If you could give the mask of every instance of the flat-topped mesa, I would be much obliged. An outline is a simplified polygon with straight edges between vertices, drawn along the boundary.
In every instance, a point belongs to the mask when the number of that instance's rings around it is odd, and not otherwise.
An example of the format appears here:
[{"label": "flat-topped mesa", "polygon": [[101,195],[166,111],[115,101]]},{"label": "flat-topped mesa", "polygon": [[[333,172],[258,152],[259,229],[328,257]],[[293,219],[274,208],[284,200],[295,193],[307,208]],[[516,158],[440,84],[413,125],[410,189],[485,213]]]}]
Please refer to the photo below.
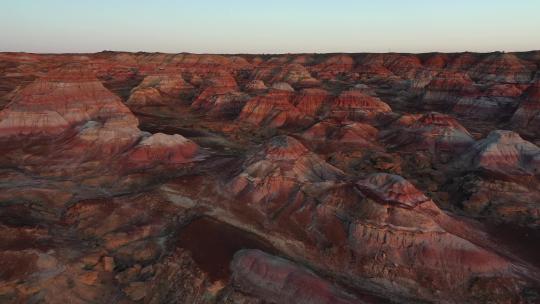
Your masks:
[{"label": "flat-topped mesa", "polygon": [[532,80],[533,75],[536,68],[535,64],[518,58],[515,54],[505,53],[494,53],[485,58],[468,71],[469,74],[473,79],[484,82],[494,82],[517,83],[527,83]]},{"label": "flat-topped mesa", "polygon": [[187,83],[180,74],[165,74],[163,75],[154,75],[146,76],[140,84],[132,90],[132,92],[127,102],[128,106],[144,106],[169,105],[172,103],[179,102],[191,98],[194,88],[191,84]]},{"label": "flat-topped mesa", "polygon": [[395,122],[390,130],[386,131],[381,134],[382,139],[390,144],[395,148],[406,148],[414,151],[421,150],[427,150],[435,154],[442,152],[458,152],[463,151],[470,147],[474,142],[474,140],[470,133],[453,117],[435,112],[431,112],[423,115],[405,115]]},{"label": "flat-topped mesa", "polygon": [[122,102],[119,97],[109,91],[94,77],[92,72],[85,68],[77,65],[73,66],[69,65],[53,71],[17,92],[10,103],[0,114],[0,132],[1,136],[24,135],[43,135],[47,136],[60,134],[72,127],[92,120],[97,121],[105,121],[113,119],[118,123],[122,122],[125,126],[136,128],[138,124],[138,120]]},{"label": "flat-topped mesa", "polygon": [[330,111],[330,116],[343,120],[360,120],[373,118],[380,114],[392,112],[390,106],[378,98],[370,96],[358,90],[354,90],[350,91],[343,91],[332,103]]},{"label": "flat-topped mesa", "polygon": [[511,123],[514,129],[519,132],[526,134],[535,136],[540,135],[540,80],[539,80],[529,87],[525,93],[526,97],[524,101],[522,101],[517,110],[513,115],[511,119]]},{"label": "flat-topped mesa", "polygon": [[425,202],[430,201],[426,196],[411,183],[402,177],[397,175],[382,173],[375,173],[356,183],[357,187],[366,195],[376,201],[389,204],[397,204],[412,208]]},{"label": "flat-topped mesa", "polygon": [[244,293],[255,295],[262,300],[272,303],[330,304],[358,304],[363,303],[334,286],[311,271],[282,258],[270,255],[259,250],[241,250],[235,254],[234,258],[230,266],[233,273],[233,283],[235,287],[240,289]]},{"label": "flat-topped mesa", "polygon": [[515,132],[502,130],[494,130],[484,139],[479,141],[474,145],[470,149],[462,158],[461,163],[464,168],[469,168],[471,167],[506,176],[537,175],[540,171],[540,148],[537,146],[523,139]]},{"label": "flat-topped mesa", "polygon": [[474,82],[470,79],[468,75],[462,72],[444,71],[433,78],[424,89],[424,93],[422,97],[421,106],[426,109],[447,109],[453,106],[454,103],[460,98],[464,96],[474,96],[479,92],[474,85]]}]

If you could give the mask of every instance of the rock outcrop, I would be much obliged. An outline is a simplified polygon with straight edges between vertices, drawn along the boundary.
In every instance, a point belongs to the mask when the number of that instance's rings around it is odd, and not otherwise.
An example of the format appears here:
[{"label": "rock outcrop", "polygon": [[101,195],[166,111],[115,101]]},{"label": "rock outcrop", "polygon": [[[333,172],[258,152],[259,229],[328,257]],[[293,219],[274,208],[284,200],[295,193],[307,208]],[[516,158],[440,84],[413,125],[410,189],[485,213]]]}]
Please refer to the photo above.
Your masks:
[{"label": "rock outcrop", "polygon": [[393,124],[393,127],[382,135],[382,139],[392,145],[392,148],[401,149],[406,149],[410,151],[422,151],[426,150],[433,154],[446,153],[458,153],[462,152],[471,146],[475,141],[468,131],[452,117],[434,112],[421,115],[405,115]]},{"label": "rock outcrop", "polygon": [[[246,202],[255,215],[254,219],[274,233],[270,240],[289,255],[301,260],[308,258],[324,266],[324,271],[337,272],[345,275],[358,286],[370,286],[385,292],[407,297],[438,297],[429,294],[428,290],[460,290],[460,284],[473,284],[479,272],[488,280],[506,282],[495,288],[505,288],[504,284],[512,284],[517,288],[520,275],[514,272],[512,264],[491,250],[488,242],[482,243],[482,233],[468,233],[468,224],[452,218],[440,210],[435,203],[409,182],[400,176],[379,173],[371,175],[352,186],[342,182],[344,174],[317,157],[296,140],[286,137],[276,137],[246,161],[243,172],[233,180],[230,188],[237,200]],[[276,235],[286,235],[302,245],[280,247],[281,241],[274,239]],[[392,283],[401,285],[393,291],[376,285],[392,277]],[[319,254],[322,248],[333,253],[332,257]],[[419,276],[428,275],[430,280],[422,281]],[[472,295],[461,294],[464,299]],[[310,227],[307,231],[301,227]]]},{"label": "rock outcrop", "polygon": [[320,89],[304,89],[297,94],[294,98],[293,102],[297,109],[306,115],[313,117],[320,115],[324,111],[324,107],[328,105],[329,103],[330,94],[326,90]]},{"label": "rock outcrop", "polygon": [[289,92],[293,92],[295,91],[294,89],[289,83],[285,82],[277,82],[273,84],[271,88],[276,90]]},{"label": "rock outcrop", "polygon": [[361,120],[373,118],[379,114],[391,112],[390,106],[382,101],[378,98],[367,95],[359,91],[344,91],[336,99],[332,101],[332,105],[330,111],[332,117],[343,120]]},{"label": "rock outcrop", "polygon": [[472,78],[487,82],[492,81],[496,82],[515,83],[527,83],[531,80],[535,69],[534,64],[520,59],[515,54],[503,53],[494,53],[484,59],[472,68],[469,72]]},{"label": "rock outcrop", "polygon": [[205,98],[199,98],[191,104],[191,108],[204,114],[212,117],[227,118],[236,118],[241,112],[243,108],[250,99],[249,95],[242,92],[231,91],[221,94],[218,93],[210,96],[205,96]]},{"label": "rock outcrop", "polygon": [[341,74],[347,73],[353,69],[355,65],[355,61],[351,56],[345,55],[338,55],[329,57],[322,62],[313,67],[312,69],[316,74],[318,78],[323,80],[328,79],[332,79]]},{"label": "rock outcrop", "polygon": [[[17,142],[5,150],[7,165],[24,168],[25,179],[43,179],[43,183],[77,193],[82,194],[78,185],[70,189],[60,185],[56,179],[69,178],[73,181],[78,180],[81,186],[100,187],[116,191],[125,186],[118,179],[123,179],[125,174],[142,166],[151,168],[159,164],[166,163],[174,167],[194,161],[197,157],[198,151],[197,145],[179,135],[172,136],[161,134],[150,136],[138,129],[138,120],[122,102],[119,97],[110,92],[87,70],[79,66],[70,66],[52,72],[21,90],[0,114],[0,141],[5,142]],[[136,165],[126,165],[135,159]],[[26,138],[18,142],[16,138]],[[32,146],[29,151],[27,145]]]},{"label": "rock outcrop", "polygon": [[455,180],[457,191],[461,191],[466,194],[461,203],[465,211],[475,216],[486,216],[492,218],[496,221],[501,221],[532,226],[537,226],[540,222],[540,206],[538,202],[540,195],[540,182],[538,178],[540,169],[540,147],[522,139],[518,134],[511,131],[496,130],[492,132],[484,139],[479,141],[474,145],[459,159],[457,163],[461,170],[472,171],[466,175]]},{"label": "rock outcrop", "polygon": [[303,138],[321,145],[327,145],[330,143],[334,143],[342,145],[351,145],[357,147],[362,147],[371,146],[377,144],[377,140],[378,130],[374,127],[368,124],[355,122],[349,123],[336,123],[324,121],[314,125],[302,133]]},{"label": "rock outcrop", "polygon": [[247,101],[238,118],[239,121],[249,123],[254,125],[275,128],[290,126],[296,126],[301,125],[306,118],[302,112],[292,104],[294,96],[291,92],[282,90],[273,90],[263,95],[258,96]]},{"label": "rock outcrop", "polygon": [[363,303],[358,300],[333,286],[328,282],[308,270],[298,266],[284,259],[272,256],[261,251],[255,250],[246,250],[237,252],[231,266],[233,273],[233,284],[243,291],[249,294],[254,294],[266,301],[276,303],[282,303],[329,304],[331,303],[342,304]]},{"label": "rock outcrop", "polygon": [[133,89],[131,94],[127,102],[128,105],[132,107],[152,106],[169,105],[174,106],[174,104],[184,102],[184,103],[192,97],[194,89],[192,85],[188,83],[178,74],[174,75],[153,75],[145,77],[143,81],[137,87]]},{"label": "rock outcrop", "polygon": [[251,81],[245,85],[245,90],[249,92],[264,92],[266,89],[267,91],[267,86],[265,84],[262,80],[253,80]]},{"label": "rock outcrop", "polygon": [[519,132],[523,132],[525,134],[534,136],[538,136],[540,128],[540,81],[537,81],[527,90],[526,95],[527,97],[522,101],[517,110],[512,117],[511,122],[515,130]]},{"label": "rock outcrop", "polygon": [[464,73],[444,71],[433,78],[429,84],[425,87],[425,91],[422,97],[422,107],[427,109],[442,110],[451,108],[459,98],[476,95],[478,90],[474,87],[474,82]]},{"label": "rock outcrop", "polygon": [[498,174],[506,176],[532,176],[537,175],[540,170],[540,148],[533,144],[522,139],[517,133],[511,131],[497,130],[491,132],[486,138],[478,142],[472,147],[470,151],[463,156],[464,166],[468,168],[474,168],[484,170],[494,174]]},{"label": "rock outcrop", "polygon": [[[237,82],[230,72],[222,71],[210,74],[200,85],[199,93],[191,104],[191,108],[198,110],[202,109],[208,111],[216,103],[234,104],[235,98],[239,95]],[[224,106],[226,112],[229,108],[228,106]],[[216,113],[220,112],[218,109]]]},{"label": "rock outcrop", "polygon": [[58,135],[72,127],[83,124],[88,121],[108,121],[115,124],[120,124],[133,129],[139,124],[137,120],[127,107],[123,105],[119,98],[110,92],[84,67],[75,65],[56,70],[30,84],[15,95],[9,105],[4,108],[0,114],[0,136],[4,137],[11,136],[31,136],[40,135],[51,136]]}]

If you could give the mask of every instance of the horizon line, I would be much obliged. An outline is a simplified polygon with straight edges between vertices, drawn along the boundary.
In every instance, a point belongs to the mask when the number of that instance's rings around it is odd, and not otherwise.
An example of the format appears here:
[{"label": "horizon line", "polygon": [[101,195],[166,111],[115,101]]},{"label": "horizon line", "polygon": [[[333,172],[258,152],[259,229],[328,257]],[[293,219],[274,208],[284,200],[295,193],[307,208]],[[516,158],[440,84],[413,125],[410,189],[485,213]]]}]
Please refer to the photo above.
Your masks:
[{"label": "horizon line", "polygon": [[155,54],[178,55],[182,54],[199,55],[223,55],[227,56],[236,55],[312,55],[350,54],[352,55],[361,54],[413,54],[417,55],[424,54],[459,54],[468,53],[479,54],[502,53],[523,53],[540,52],[540,49],[532,49],[530,50],[504,50],[482,51],[472,51],[468,50],[460,51],[422,51],[418,52],[404,51],[355,51],[351,52],[347,51],[317,52],[267,52],[253,53],[231,52],[226,52],[222,53],[216,52],[193,52],[185,51],[177,52],[155,51],[137,51],[115,50],[105,50],[90,52],[43,52],[21,51],[4,51],[0,50],[0,54],[20,54],[43,55],[86,55],[104,53],[127,53],[136,54],[140,53],[151,54]]}]

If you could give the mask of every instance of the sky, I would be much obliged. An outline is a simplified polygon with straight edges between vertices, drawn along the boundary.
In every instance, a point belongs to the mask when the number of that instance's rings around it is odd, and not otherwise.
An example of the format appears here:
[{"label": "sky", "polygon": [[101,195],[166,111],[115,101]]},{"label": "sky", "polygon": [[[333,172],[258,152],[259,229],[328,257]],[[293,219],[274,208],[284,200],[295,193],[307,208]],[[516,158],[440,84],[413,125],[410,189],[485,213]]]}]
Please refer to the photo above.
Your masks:
[{"label": "sky", "polygon": [[390,52],[523,51],[540,49],[540,0],[370,0],[266,0],[198,0],[194,1],[170,0],[0,0],[0,51],[19,51],[45,53],[85,53],[105,50],[126,51],[216,53],[304,53],[353,52]]}]

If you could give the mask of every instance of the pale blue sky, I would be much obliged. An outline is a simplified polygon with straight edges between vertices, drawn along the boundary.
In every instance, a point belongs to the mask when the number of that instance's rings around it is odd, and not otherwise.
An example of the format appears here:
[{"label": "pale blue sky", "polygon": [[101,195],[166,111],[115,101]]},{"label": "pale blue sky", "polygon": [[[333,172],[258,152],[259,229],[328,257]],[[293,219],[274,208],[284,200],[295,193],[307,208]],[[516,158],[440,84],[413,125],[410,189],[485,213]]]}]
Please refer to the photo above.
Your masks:
[{"label": "pale blue sky", "polygon": [[272,1],[222,0],[175,1],[171,0],[0,0],[0,51],[55,52],[94,52],[104,50],[216,53],[346,52],[394,52],[530,50],[540,49],[540,0],[452,0],[379,0],[375,1],[351,0],[276,0]]}]

